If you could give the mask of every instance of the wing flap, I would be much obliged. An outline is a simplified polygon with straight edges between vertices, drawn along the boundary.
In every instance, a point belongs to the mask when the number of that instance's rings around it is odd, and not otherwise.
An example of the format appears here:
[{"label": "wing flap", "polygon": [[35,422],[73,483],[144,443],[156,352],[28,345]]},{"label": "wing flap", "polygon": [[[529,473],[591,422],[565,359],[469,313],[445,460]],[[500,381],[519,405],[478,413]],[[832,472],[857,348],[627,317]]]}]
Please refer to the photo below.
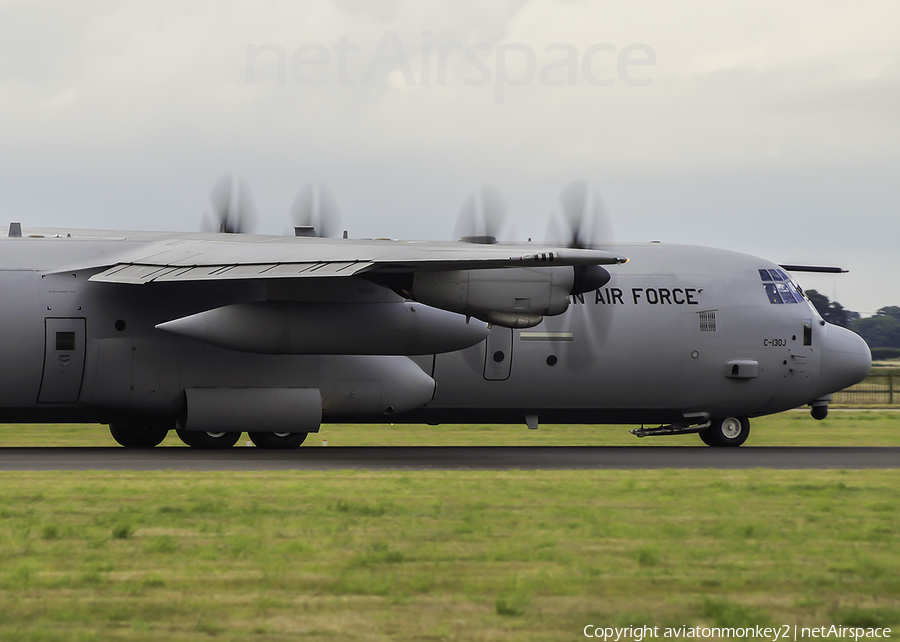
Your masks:
[{"label": "wing flap", "polygon": [[352,276],[371,265],[365,262],[316,262],[312,263],[229,265],[207,265],[183,267],[160,266],[136,264],[120,265],[94,275],[89,279],[94,282],[129,284],[142,284],[152,282],[177,282],[288,278]]}]

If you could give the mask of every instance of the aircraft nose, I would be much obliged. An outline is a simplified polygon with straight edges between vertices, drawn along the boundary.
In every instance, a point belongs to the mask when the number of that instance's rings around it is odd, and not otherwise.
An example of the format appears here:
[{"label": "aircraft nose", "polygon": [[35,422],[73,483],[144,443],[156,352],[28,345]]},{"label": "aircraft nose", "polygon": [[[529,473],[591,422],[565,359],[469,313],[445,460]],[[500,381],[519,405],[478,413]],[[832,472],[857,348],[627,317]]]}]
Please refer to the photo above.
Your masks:
[{"label": "aircraft nose", "polygon": [[868,375],[871,365],[871,355],[868,345],[860,336],[843,327],[828,324],[826,334],[824,338],[816,397],[822,397],[843,389],[861,381]]}]

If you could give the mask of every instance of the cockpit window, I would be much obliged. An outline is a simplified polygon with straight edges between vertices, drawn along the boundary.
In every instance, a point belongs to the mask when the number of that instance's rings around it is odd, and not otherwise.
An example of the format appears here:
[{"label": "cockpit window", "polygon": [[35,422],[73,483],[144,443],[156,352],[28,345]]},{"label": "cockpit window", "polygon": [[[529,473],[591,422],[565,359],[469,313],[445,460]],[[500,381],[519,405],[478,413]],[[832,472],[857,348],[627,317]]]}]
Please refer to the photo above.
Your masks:
[{"label": "cockpit window", "polygon": [[770,303],[777,304],[783,303],[783,300],[779,294],[775,284],[771,283],[764,284],[764,286],[769,299]]},{"label": "cockpit window", "polygon": [[799,303],[803,301],[803,296],[798,286],[796,286],[792,281],[787,281],[786,285],[789,290],[795,301]]},{"label": "cockpit window", "polygon": [[773,269],[758,269],[765,291],[770,303],[775,304],[791,304],[803,302],[803,294],[799,287],[790,280],[786,273],[781,270]]}]

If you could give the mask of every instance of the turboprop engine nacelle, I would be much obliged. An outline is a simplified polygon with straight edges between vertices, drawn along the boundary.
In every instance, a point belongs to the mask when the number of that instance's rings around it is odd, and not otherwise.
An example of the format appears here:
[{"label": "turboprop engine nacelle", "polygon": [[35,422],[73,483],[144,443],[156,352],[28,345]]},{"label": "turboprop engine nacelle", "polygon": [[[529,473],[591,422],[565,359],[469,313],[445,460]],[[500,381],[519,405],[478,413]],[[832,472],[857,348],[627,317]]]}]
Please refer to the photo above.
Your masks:
[{"label": "turboprop engine nacelle", "polygon": [[262,302],[229,305],[156,325],[160,330],[237,351],[267,354],[293,354],[414,355],[442,353],[464,349],[480,342],[489,334],[488,326],[478,321],[468,321],[461,315],[420,304],[405,302],[375,303],[333,303]]},{"label": "turboprop engine nacelle", "polygon": [[539,268],[520,268],[419,272],[414,275],[410,294],[416,300],[429,305],[474,317],[493,324],[514,328],[527,328],[539,324],[545,315],[552,316],[564,313],[569,304],[569,296],[601,287],[610,280],[610,274],[600,266],[591,265],[575,267]]}]

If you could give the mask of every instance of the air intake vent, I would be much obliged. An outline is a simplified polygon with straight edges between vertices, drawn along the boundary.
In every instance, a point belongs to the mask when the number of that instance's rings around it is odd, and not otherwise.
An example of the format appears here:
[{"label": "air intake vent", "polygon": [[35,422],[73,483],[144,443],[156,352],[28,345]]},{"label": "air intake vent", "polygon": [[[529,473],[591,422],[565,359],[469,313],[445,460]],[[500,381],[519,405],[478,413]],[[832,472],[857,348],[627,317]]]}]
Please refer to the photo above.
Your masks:
[{"label": "air intake vent", "polygon": [[707,311],[698,313],[699,317],[699,327],[701,332],[714,332],[717,330],[716,315],[716,311]]}]

